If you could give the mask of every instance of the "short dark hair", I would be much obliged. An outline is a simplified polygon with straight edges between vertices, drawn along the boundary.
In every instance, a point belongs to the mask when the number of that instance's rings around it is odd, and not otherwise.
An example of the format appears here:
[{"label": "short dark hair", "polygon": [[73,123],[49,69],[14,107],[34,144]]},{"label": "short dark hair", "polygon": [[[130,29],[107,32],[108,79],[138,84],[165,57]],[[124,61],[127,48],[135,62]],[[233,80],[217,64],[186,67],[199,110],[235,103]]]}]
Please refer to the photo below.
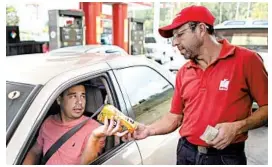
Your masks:
[{"label": "short dark hair", "polygon": [[81,83],[79,83],[74,85],[73,85],[63,91],[63,92],[58,96],[63,97],[64,93],[70,89],[71,88],[77,86],[84,86],[85,89],[85,85]]},{"label": "short dark hair", "polygon": [[[211,25],[204,23],[207,27],[208,34],[213,35],[215,34],[214,27]],[[199,22],[188,22],[190,29],[194,32],[197,25],[201,23]]]}]

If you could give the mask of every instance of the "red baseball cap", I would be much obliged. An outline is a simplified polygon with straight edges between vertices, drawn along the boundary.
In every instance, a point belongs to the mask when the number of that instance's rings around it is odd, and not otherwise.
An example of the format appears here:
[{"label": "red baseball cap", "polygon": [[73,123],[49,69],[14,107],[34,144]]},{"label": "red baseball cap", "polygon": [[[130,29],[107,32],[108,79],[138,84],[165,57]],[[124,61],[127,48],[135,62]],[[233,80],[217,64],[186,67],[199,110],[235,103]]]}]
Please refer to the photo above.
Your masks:
[{"label": "red baseball cap", "polygon": [[163,27],[159,28],[159,30],[158,30],[161,36],[165,38],[169,38],[173,36],[173,30],[181,26],[186,23],[191,21],[202,22],[213,26],[215,19],[215,18],[213,15],[206,7],[202,6],[197,6],[193,5],[189,7],[187,7],[185,8],[180,11],[181,12],[177,14],[175,18],[170,25]]}]

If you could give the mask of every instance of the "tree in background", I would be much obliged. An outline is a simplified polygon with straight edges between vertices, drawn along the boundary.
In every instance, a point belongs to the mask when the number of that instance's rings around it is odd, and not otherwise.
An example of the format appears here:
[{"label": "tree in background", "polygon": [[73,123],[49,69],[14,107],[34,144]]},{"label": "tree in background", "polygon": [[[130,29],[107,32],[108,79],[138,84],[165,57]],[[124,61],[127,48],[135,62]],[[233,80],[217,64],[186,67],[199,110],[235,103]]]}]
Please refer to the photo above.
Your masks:
[{"label": "tree in background", "polygon": [[[218,24],[223,22],[227,20],[234,20],[236,15],[237,3],[235,2],[224,2],[222,5],[222,19],[220,22],[218,19],[218,22],[215,22]],[[216,15],[214,16],[219,18],[219,16]]]},{"label": "tree in background", "polygon": [[[193,5],[202,5],[208,8],[213,13],[216,18],[215,25],[219,24],[227,20],[236,20],[234,19],[240,20],[257,19],[261,19],[268,20],[268,2],[221,2],[217,3],[211,2],[170,2],[175,3],[172,7],[162,8],[160,10],[160,20],[159,27],[164,26],[170,24],[175,15],[180,12],[183,8]],[[144,26],[146,35],[153,32],[153,26],[154,8],[139,11],[135,11],[135,17],[144,20]]]},{"label": "tree in background", "polygon": [[9,26],[14,26],[19,24],[19,18],[17,14],[17,12],[15,8],[16,7],[10,6],[6,6],[6,25]]},{"label": "tree in background", "polygon": [[149,34],[153,32],[153,20],[154,14],[154,10],[153,8],[151,9],[141,10],[137,11],[136,9],[135,14],[135,18],[140,19],[144,21],[144,24],[145,34]]},{"label": "tree in background", "polygon": [[252,3],[252,7],[251,18],[254,19],[264,19],[268,20],[268,3],[264,3],[256,2],[254,3]]},{"label": "tree in background", "polygon": [[43,28],[42,32],[48,33],[49,31],[49,22],[48,20],[45,24],[44,28]]},{"label": "tree in background", "polygon": [[216,18],[215,23],[216,24],[218,24],[220,21],[220,3],[221,3],[223,2],[215,3],[203,2],[198,5],[201,5],[207,7],[213,14]]},{"label": "tree in background", "polygon": [[171,13],[170,10],[172,9],[166,8],[161,8],[160,11],[160,21],[159,26],[161,27],[167,25],[171,23],[172,19],[169,18],[171,17],[170,14]]}]

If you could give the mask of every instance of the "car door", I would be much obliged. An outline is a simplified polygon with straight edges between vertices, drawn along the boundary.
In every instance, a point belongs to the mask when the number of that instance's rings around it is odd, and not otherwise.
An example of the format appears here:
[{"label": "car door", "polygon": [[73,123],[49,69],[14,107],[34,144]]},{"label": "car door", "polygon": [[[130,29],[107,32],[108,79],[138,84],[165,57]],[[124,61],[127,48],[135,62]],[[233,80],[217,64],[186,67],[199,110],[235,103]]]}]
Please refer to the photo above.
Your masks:
[{"label": "car door", "polygon": [[[51,80],[45,85],[43,87],[38,94],[25,114],[20,123],[17,127],[11,139],[7,146],[6,151],[7,156],[6,157],[7,164],[14,164],[18,165],[22,163],[25,156],[27,152],[35,138],[35,134],[37,133],[40,126],[46,114],[55,100],[59,95],[63,91],[70,86],[76,83],[85,81],[95,76],[97,77],[104,74],[105,78],[108,78],[107,82],[110,86],[110,92],[117,95],[115,97],[117,102],[120,107],[119,109],[126,114],[127,114],[126,106],[124,105],[124,101],[120,92],[118,85],[116,86],[116,82],[115,77],[109,78],[111,77],[106,77],[112,73],[109,69],[108,64],[99,64],[91,66],[86,66],[82,68],[64,73],[62,75]],[[128,143],[124,143],[118,144],[114,147],[108,150],[97,159],[94,164],[109,164],[113,165],[118,164],[131,165],[135,164],[136,165],[142,164],[142,161],[138,147],[135,141]],[[89,72],[93,70],[95,72]]]},{"label": "car door", "polygon": [[142,161],[138,147],[136,142],[132,141],[134,142],[125,143],[113,148],[114,149],[108,151],[93,162],[91,165],[96,165],[100,164],[105,165],[141,165],[142,163]]},{"label": "car door", "polygon": [[[109,150],[92,163],[93,164],[114,165],[140,165],[142,164],[142,160],[139,149],[136,142],[134,141],[130,141],[132,142],[116,144],[116,146]],[[118,102],[118,105],[120,110],[123,114],[128,115],[128,114],[125,102],[123,98],[123,95],[112,71],[108,71],[108,75],[109,77],[107,81],[109,84],[109,91],[112,92],[112,97],[115,98],[114,102]]]},{"label": "car door", "polygon": [[[124,68],[115,70],[116,75],[118,79],[123,92],[127,92],[125,97],[129,110],[129,116],[138,122],[146,124],[150,124],[161,118],[165,114],[169,112],[174,88],[173,85],[158,72],[155,70],[147,66],[134,66],[132,67]],[[144,165],[169,164],[167,165],[176,164],[176,150],[177,144],[179,137],[178,130],[166,135],[152,136],[145,139],[136,141],[140,150]]]},{"label": "car door", "polygon": [[[39,90],[34,91],[33,98],[30,96],[28,96],[32,98],[27,99],[25,104],[21,108],[20,113],[17,114],[15,119],[18,123],[13,130],[9,140],[6,146],[6,163],[12,165],[10,164],[20,165],[23,161],[23,159],[31,145],[40,126],[48,111],[55,100],[64,89],[72,85],[80,80],[84,80],[87,77],[91,77],[97,73],[96,71],[100,70],[101,71],[109,69],[108,65],[105,63],[101,63],[96,65],[90,66],[86,66],[82,68],[65,72],[60,75],[53,78],[44,85],[38,85],[34,88]],[[20,89],[16,88],[17,93],[6,91],[11,94],[15,96],[9,96],[16,100],[21,100],[27,93]],[[15,98],[16,93],[19,96],[15,99]],[[8,102],[7,105],[11,105]],[[29,88],[26,89],[29,90]],[[13,122],[10,123],[13,124]]]}]

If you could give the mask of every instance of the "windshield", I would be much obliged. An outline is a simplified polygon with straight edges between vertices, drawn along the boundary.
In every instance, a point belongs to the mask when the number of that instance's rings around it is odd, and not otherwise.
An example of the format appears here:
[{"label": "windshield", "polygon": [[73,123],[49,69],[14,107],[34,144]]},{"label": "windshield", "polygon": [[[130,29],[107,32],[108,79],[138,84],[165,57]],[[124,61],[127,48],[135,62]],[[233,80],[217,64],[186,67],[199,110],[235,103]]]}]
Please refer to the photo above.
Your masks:
[{"label": "windshield", "polygon": [[254,29],[225,29],[215,30],[216,32],[216,36],[220,39],[225,38],[232,44],[242,46],[255,51],[258,52],[268,52],[268,29],[261,28],[258,28]]},{"label": "windshield", "polygon": [[21,108],[32,91],[35,87],[35,85],[24,84],[20,83],[10,82],[6,82],[6,130],[8,130],[11,124],[11,123],[19,112]]}]

